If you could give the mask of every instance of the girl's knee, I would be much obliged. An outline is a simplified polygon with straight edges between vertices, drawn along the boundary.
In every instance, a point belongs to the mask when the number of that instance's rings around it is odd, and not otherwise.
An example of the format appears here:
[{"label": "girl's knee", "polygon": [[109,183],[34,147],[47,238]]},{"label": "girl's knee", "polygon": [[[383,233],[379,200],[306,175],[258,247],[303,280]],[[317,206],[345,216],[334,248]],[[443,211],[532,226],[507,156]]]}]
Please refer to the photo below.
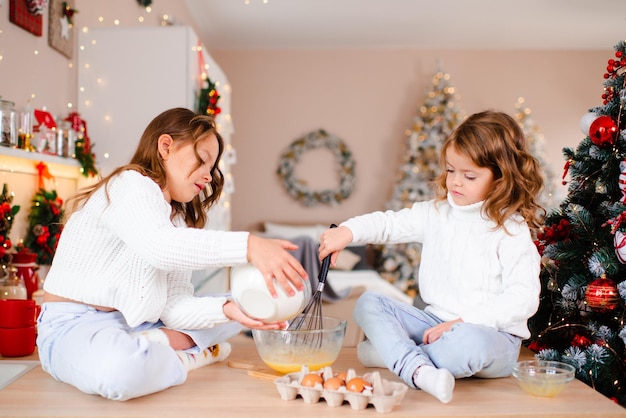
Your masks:
[{"label": "girl's knee", "polygon": [[182,383],[186,380],[186,373],[177,356],[174,352],[172,358],[165,358],[161,356],[130,356],[126,358],[112,361],[106,367],[102,367],[98,376],[94,376],[98,383],[96,389],[101,396],[109,399],[122,401],[142,396],[160,391],[172,386]]},{"label": "girl's knee", "polygon": [[370,291],[367,291],[360,295],[355,304],[354,311],[354,317],[357,323],[361,323],[361,320],[365,320],[373,314],[376,315],[376,312],[380,311],[379,305],[380,303],[380,295]]}]

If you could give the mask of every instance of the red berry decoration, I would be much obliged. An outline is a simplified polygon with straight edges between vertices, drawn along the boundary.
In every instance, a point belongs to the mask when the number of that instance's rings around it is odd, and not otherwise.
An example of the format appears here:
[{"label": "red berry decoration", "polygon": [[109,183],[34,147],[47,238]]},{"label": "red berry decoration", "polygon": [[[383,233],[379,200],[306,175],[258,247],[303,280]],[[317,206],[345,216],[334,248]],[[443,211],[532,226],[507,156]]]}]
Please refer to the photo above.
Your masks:
[{"label": "red berry decoration", "polygon": [[595,280],[587,286],[585,294],[585,299],[587,306],[596,311],[603,312],[611,311],[619,305],[621,299],[616,284],[611,280],[603,277]]},{"label": "red berry decoration", "polygon": [[588,346],[592,344],[592,342],[590,339],[583,335],[576,334],[572,340],[571,344],[574,346],[579,347],[584,349],[588,347]]},{"label": "red berry decoration", "polygon": [[601,147],[611,145],[615,142],[616,136],[618,129],[617,125],[610,116],[603,115],[599,117],[592,122],[589,131],[589,136],[594,144]]}]

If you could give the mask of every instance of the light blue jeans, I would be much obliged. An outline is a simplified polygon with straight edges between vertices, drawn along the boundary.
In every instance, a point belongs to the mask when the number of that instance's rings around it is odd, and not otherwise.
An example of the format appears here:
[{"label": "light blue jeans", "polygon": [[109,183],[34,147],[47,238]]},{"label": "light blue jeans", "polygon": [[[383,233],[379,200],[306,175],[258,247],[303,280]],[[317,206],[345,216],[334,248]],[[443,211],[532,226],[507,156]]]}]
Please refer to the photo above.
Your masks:
[{"label": "light blue jeans", "polygon": [[[56,379],[74,386],[86,393],[99,395],[112,400],[125,400],[157,392],[184,383],[188,373],[173,348],[160,343],[149,341],[146,337],[134,334],[148,329],[162,327],[162,323],[146,323],[134,328],[129,327],[119,311],[103,312],[86,305],[77,303],[55,302],[44,303],[38,321],[37,345],[42,368]],[[200,351],[213,345],[223,342],[242,331],[242,326],[235,321],[208,329],[187,331],[179,330],[190,336],[198,345],[187,352]]]},{"label": "light blue jeans", "polygon": [[362,294],[357,301],[354,312],[355,321],[362,329],[388,368],[397,375],[409,386],[414,388],[413,375],[418,366],[427,365],[448,369],[457,379],[472,376],[484,378],[496,378],[509,376],[518,358],[521,345],[521,338],[488,326],[465,323],[457,323],[434,343],[424,344],[422,338],[425,330],[443,322],[435,316],[415,307],[369,290]]}]

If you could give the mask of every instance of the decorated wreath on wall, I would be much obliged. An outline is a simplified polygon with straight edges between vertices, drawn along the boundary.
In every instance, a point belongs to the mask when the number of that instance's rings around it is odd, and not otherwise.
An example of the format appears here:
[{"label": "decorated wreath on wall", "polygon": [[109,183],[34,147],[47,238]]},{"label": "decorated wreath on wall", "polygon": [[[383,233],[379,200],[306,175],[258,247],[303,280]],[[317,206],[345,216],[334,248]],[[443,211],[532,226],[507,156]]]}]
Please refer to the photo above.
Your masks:
[{"label": "decorated wreath on wall", "polygon": [[[355,162],[351,152],[341,139],[321,129],[312,132],[292,142],[281,155],[277,174],[281,178],[288,193],[303,205],[308,206],[314,206],[320,203],[335,206],[350,196],[353,190],[355,181]],[[296,177],[295,170],[302,154],[315,148],[325,148],[331,151],[335,156],[340,179],[338,188],[315,191],[309,189],[306,181]]]}]

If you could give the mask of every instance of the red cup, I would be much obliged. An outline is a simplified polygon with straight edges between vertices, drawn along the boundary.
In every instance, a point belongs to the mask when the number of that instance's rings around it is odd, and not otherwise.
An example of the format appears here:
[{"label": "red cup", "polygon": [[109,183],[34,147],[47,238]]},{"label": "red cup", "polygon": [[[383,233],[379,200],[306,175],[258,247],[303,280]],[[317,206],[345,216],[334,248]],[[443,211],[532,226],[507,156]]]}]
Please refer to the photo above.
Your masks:
[{"label": "red cup", "polygon": [[16,357],[27,356],[33,354],[35,350],[36,336],[35,325],[17,328],[0,328],[0,355],[7,357]]},{"label": "red cup", "polygon": [[18,299],[5,299],[0,301],[0,328],[21,328],[35,325],[36,317],[36,302],[31,299],[26,300]]}]

